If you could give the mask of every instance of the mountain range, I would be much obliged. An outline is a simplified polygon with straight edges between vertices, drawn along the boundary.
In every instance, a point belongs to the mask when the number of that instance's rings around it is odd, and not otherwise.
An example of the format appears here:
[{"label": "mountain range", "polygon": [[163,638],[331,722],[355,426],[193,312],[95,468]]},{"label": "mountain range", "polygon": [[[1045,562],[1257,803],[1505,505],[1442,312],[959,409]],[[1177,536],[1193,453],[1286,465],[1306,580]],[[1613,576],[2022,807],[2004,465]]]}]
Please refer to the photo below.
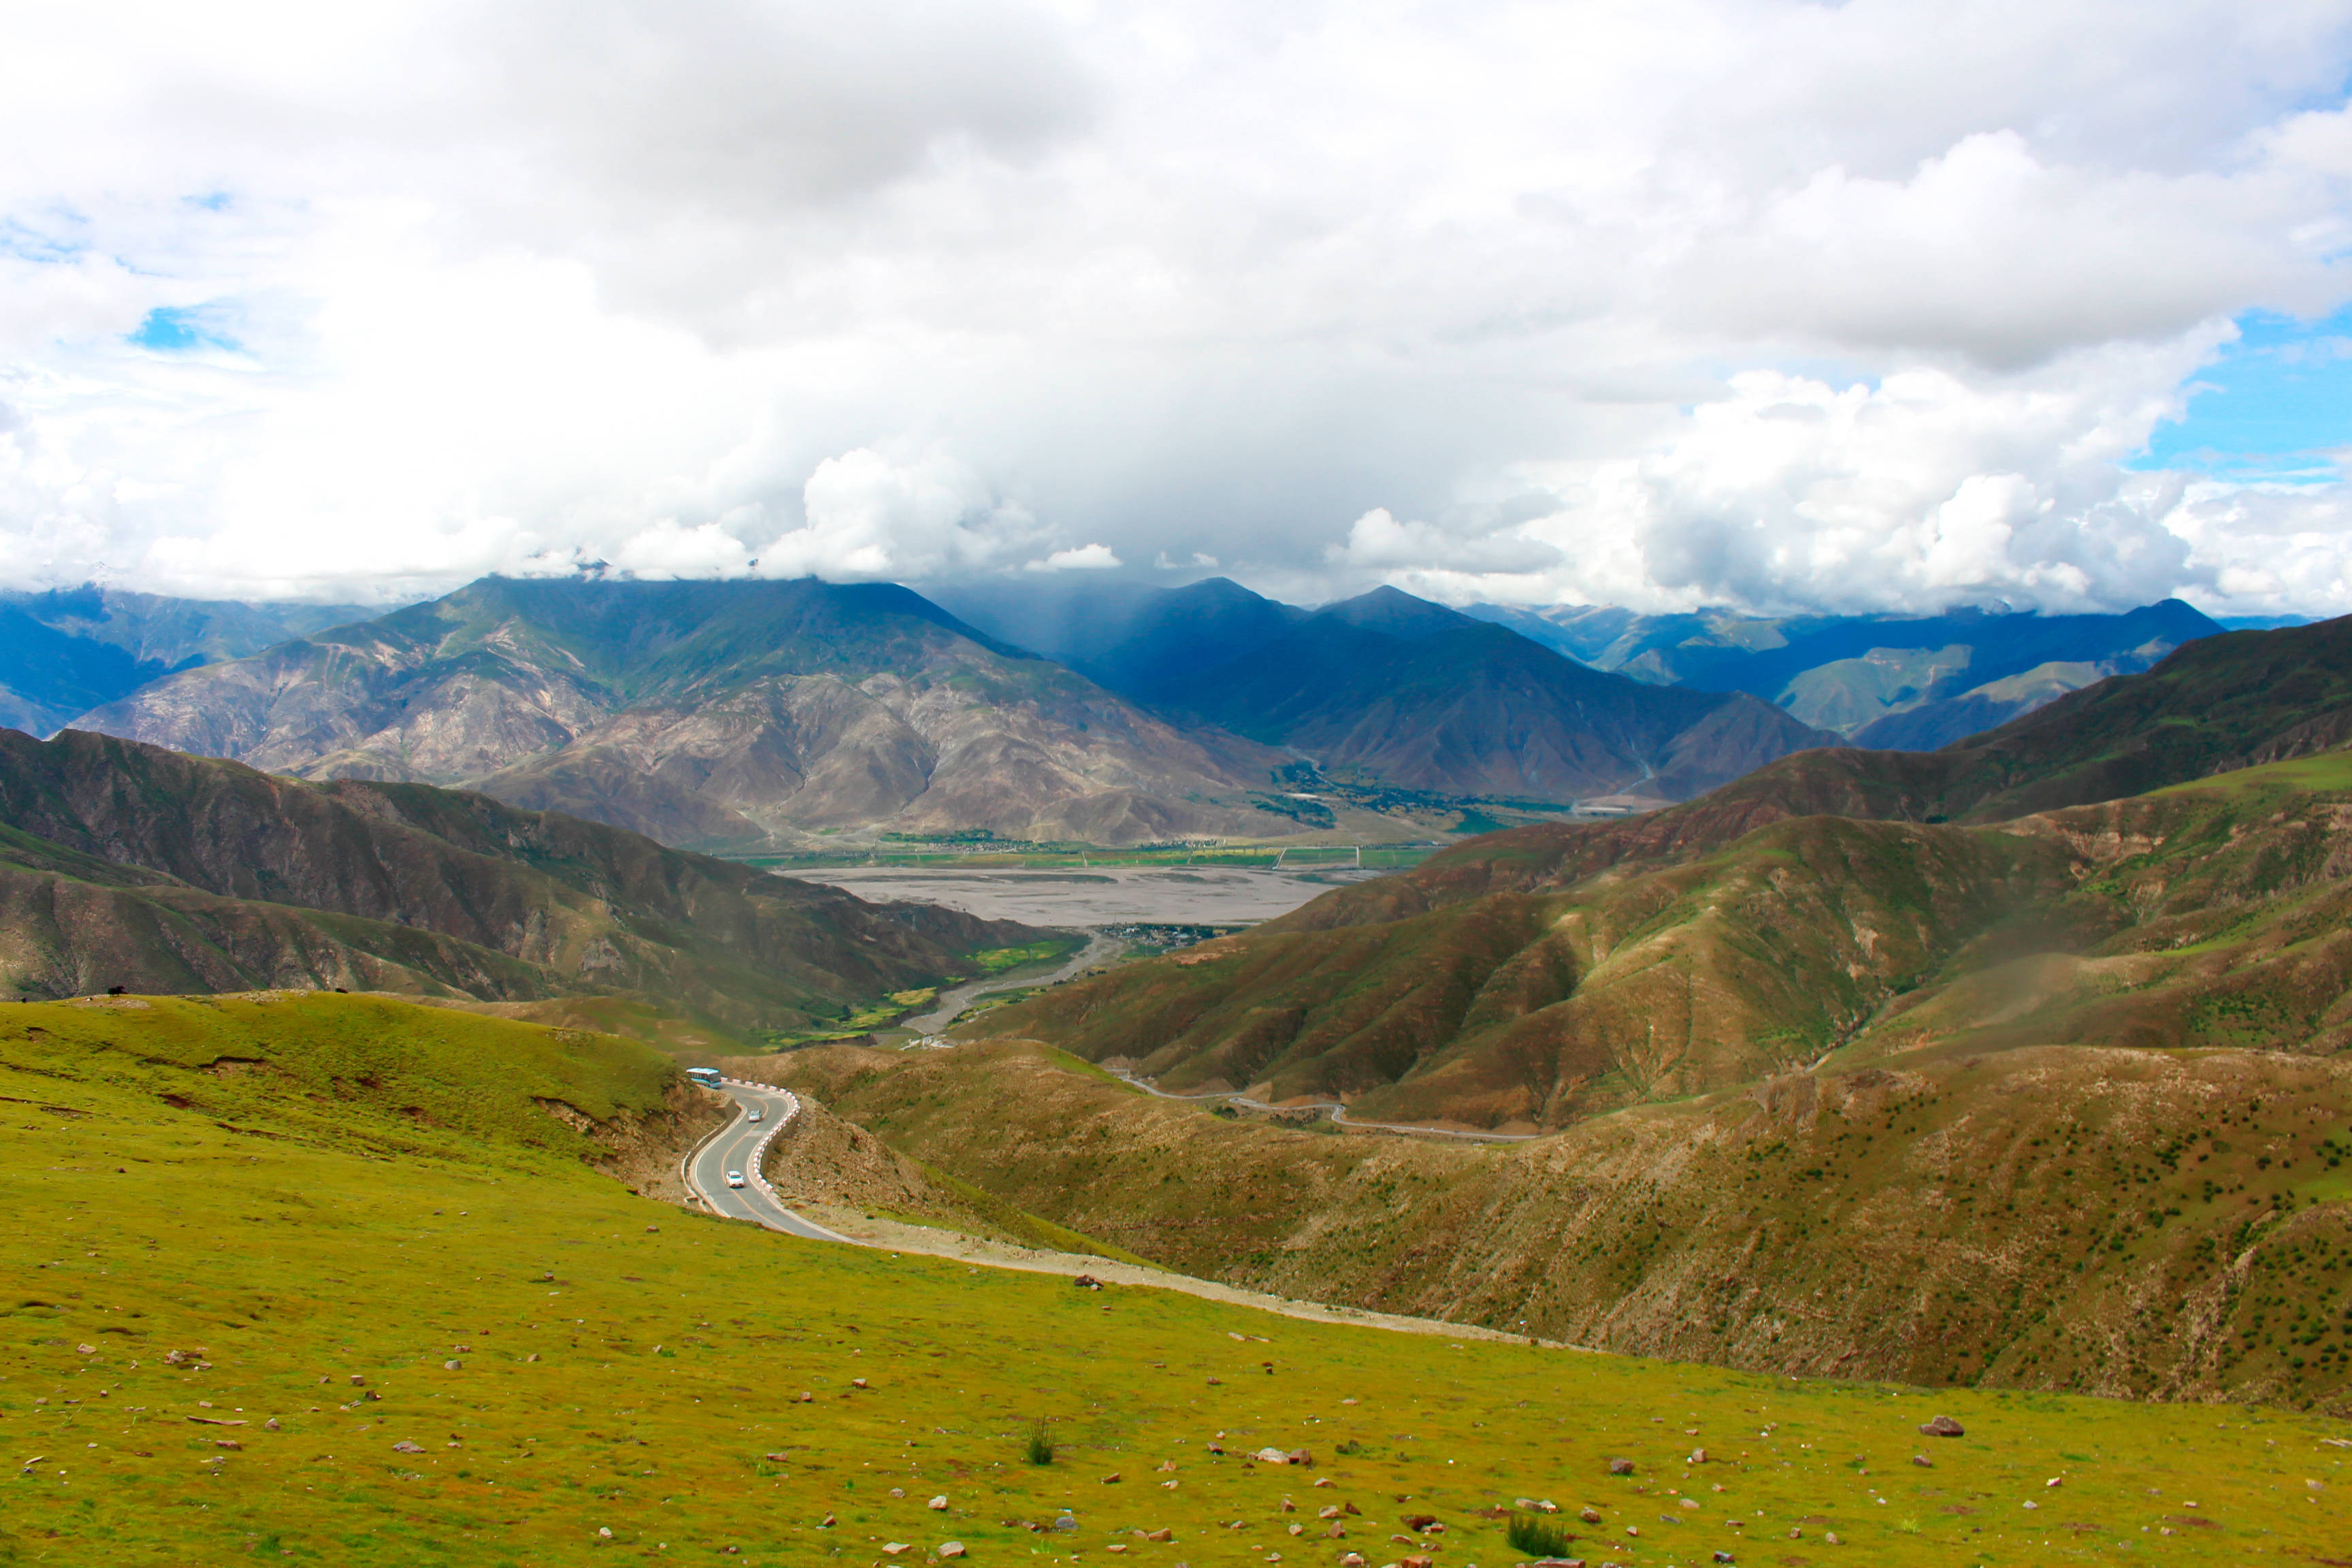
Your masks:
[{"label": "mountain range", "polygon": [[682,845],[747,849],[858,828],[1107,843],[1284,833],[1290,819],[1256,810],[1249,796],[1286,758],[1226,734],[1180,730],[1067,670],[985,636],[903,587],[814,582],[656,583],[488,579],[438,600],[292,641],[254,658],[184,671],[76,720],[79,726],[299,776],[465,784],[519,806],[567,811]]},{"label": "mountain range", "polygon": [[1387,587],[1311,612],[1265,599],[1222,578],[1175,589],[1000,590],[946,595],[1005,637],[1027,641],[1138,701],[1310,758],[1321,770],[1424,792],[1558,802],[1630,790],[1665,800],[1688,797],[1790,752],[1833,740],[1743,694],[1663,690],[1587,668],[1527,638]]},{"label": "mountain range", "polygon": [[1338,890],[1255,930],[1040,994],[971,1028],[1038,1039],[1095,1060],[1121,1058],[1173,1089],[1249,1088],[1263,1100],[1338,1096],[1362,1116],[1541,1128],[1634,1102],[1721,1090],[1820,1060],[1999,1038],[2134,1045],[2232,1044],[2323,1053],[2352,1040],[2352,944],[2340,936],[2352,895],[2352,640],[2349,619],[2290,630],[2232,633],[2190,644],[2152,670],[2075,693],[1988,735],[1929,754],[1821,749],[1784,759],[1699,800],[1625,823],[1534,826],[1460,844],[1409,873]]},{"label": "mountain range", "polygon": [[[1664,689],[1588,668],[1511,633],[1387,588],[1308,615],[1219,583],[1106,605],[1074,626],[1066,667],[968,624],[905,587],[794,582],[485,581],[441,599],[286,642],[256,657],[177,671],[76,718],[75,726],[310,779],[356,778],[464,784],[520,807],[565,811],[688,847],[743,852],[882,832],[1116,845],[1206,837],[1278,838],[1331,825],[1330,814],[1290,803],[1318,770],[1407,791],[1555,805],[1629,788],[1672,799],[1702,791],[1827,737],[1748,696]],[[1090,680],[1088,668],[1122,681],[1128,696]]]},{"label": "mountain range", "polygon": [[2117,615],[2049,616],[1964,608],[1935,616],[1861,616],[1768,618],[1716,610],[1650,616],[1605,606],[1559,606],[1533,610],[1488,605],[1471,605],[1465,614],[1504,625],[1595,668],[1616,671],[1643,681],[1714,691],[1745,691],[1782,707],[1799,720],[1874,749],[1931,750],[2001,724],[2062,695],[2115,675],[2147,669],[2177,647],[2227,628],[2182,602],[2168,600]]}]

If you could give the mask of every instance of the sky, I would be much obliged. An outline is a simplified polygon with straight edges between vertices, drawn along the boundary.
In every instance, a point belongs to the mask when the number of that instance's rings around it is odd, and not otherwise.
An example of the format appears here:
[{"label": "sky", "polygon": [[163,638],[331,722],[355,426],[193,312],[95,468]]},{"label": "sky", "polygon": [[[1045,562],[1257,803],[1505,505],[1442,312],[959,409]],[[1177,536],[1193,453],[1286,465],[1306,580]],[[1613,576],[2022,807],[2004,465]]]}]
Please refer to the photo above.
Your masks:
[{"label": "sky", "polygon": [[199,596],[393,602],[495,573],[1044,580],[1092,572],[1176,584],[1215,571],[1304,604],[1389,583],[1444,601],[1826,612],[2121,608],[2172,595],[2227,615],[2352,613],[2352,0],[1847,0],[1097,4],[1087,0],[568,0],[174,5],[0,4],[0,585],[111,584]]}]

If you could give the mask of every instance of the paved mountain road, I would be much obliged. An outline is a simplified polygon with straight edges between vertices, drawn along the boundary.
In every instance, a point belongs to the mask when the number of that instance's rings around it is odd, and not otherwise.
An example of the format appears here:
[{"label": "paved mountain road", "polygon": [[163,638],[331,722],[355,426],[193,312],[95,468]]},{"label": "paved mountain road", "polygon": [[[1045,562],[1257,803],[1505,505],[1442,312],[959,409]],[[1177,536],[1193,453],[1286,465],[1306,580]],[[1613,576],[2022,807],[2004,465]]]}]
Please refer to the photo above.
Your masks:
[{"label": "paved mountain road", "polygon": [[[786,1091],[730,1079],[721,1088],[740,1107],[735,1118],[686,1161],[688,1185],[712,1211],[725,1216],[744,1219],[805,1238],[856,1244],[850,1238],[807,1220],[782,1205],[758,1174],[758,1156],[767,1138],[781,1131],[798,1110],[798,1100]],[[729,1171],[741,1172],[747,1184],[742,1188],[730,1188],[725,1175]],[[756,1109],[762,1114],[760,1122],[750,1121],[748,1111]]]}]

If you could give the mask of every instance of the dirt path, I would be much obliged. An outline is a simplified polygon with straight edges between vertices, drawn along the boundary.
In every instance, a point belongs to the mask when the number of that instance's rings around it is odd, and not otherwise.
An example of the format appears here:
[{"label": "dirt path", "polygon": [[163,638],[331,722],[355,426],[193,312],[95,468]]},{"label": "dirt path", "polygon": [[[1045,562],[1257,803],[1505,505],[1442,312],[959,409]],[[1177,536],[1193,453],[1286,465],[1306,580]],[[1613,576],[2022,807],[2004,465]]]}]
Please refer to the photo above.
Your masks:
[{"label": "dirt path", "polygon": [[[1527,1337],[1479,1327],[1288,1299],[1146,1266],[1140,1267],[1090,1255],[1029,1248],[963,1236],[950,1231],[870,1217],[862,1211],[802,1203],[801,1210],[830,1229],[887,1252],[924,1254],[985,1266],[1075,1277],[1083,1273],[1111,1285],[1164,1289],[1305,1321],[1447,1337],[1517,1343],[1530,1343]],[[1583,1349],[1556,1342],[1538,1342],[1543,1349]]]},{"label": "dirt path", "polygon": [[901,1026],[919,1036],[935,1034],[946,1027],[981,996],[1006,990],[1055,984],[1076,975],[1091,964],[1107,961],[1124,950],[1123,942],[1099,932],[1090,931],[1087,945],[1058,970],[1043,978],[1013,976],[969,983],[945,993],[933,1011],[905,1021]]},{"label": "dirt path", "polygon": [[1161,1089],[1129,1069],[1107,1065],[1105,1069],[1132,1086],[1160,1098],[1181,1100],[1220,1100],[1269,1113],[1311,1110],[1328,1111],[1334,1123],[1344,1128],[1403,1134],[1450,1138],[1473,1142],[1505,1142],[1530,1141],[1544,1134],[1518,1134],[1406,1124],[1363,1121],[1348,1117],[1344,1104],[1334,1101],[1312,1101],[1277,1106],[1251,1098],[1241,1091],[1217,1090],[1185,1095]]}]

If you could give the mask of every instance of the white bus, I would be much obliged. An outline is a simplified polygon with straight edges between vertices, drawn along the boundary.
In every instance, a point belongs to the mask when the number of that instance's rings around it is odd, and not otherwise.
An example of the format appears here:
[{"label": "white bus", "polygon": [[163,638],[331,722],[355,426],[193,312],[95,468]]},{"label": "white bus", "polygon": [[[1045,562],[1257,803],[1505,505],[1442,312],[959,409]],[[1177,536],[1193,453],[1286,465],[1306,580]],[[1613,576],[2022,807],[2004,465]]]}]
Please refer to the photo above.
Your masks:
[{"label": "white bus", "polygon": [[722,1075],[715,1068],[699,1067],[687,1068],[687,1076],[696,1083],[716,1088],[722,1084]]}]

